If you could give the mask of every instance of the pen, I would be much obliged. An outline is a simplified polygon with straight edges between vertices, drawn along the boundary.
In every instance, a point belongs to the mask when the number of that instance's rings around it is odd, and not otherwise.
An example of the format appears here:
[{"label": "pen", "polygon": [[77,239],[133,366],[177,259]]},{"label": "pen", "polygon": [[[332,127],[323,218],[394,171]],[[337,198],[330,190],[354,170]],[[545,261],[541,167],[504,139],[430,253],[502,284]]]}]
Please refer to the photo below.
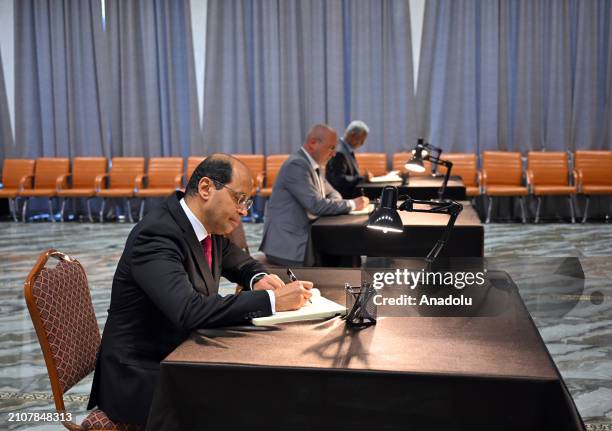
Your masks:
[{"label": "pen", "polygon": [[[297,277],[295,275],[292,271],[291,269],[287,268],[286,270],[287,274],[289,277],[290,281],[295,282],[293,281],[298,281]],[[308,299],[309,303],[312,303],[311,299]]]}]

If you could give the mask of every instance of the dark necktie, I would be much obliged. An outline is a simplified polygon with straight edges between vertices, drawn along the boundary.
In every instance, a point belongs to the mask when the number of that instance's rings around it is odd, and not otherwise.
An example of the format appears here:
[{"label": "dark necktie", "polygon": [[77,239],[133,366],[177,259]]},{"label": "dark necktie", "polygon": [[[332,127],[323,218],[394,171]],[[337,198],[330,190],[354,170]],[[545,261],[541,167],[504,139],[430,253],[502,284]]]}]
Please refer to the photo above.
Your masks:
[{"label": "dark necktie", "polygon": [[320,169],[318,168],[315,169],[317,175],[318,185],[320,194],[324,197],[325,195],[323,188],[322,180],[320,174]]},{"label": "dark necktie", "polygon": [[211,235],[208,235],[205,239],[201,241],[201,242],[203,249],[204,256],[212,273],[212,240]]}]

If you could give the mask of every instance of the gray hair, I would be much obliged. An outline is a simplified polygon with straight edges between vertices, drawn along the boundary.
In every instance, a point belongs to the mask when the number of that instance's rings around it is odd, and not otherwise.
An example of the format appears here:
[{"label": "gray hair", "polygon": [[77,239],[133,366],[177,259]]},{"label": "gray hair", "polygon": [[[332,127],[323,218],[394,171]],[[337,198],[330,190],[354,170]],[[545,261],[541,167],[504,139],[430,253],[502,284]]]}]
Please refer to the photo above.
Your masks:
[{"label": "gray hair", "polygon": [[346,138],[347,137],[353,135],[359,135],[363,133],[369,134],[369,128],[365,122],[358,120],[353,120],[347,127],[344,134]]}]

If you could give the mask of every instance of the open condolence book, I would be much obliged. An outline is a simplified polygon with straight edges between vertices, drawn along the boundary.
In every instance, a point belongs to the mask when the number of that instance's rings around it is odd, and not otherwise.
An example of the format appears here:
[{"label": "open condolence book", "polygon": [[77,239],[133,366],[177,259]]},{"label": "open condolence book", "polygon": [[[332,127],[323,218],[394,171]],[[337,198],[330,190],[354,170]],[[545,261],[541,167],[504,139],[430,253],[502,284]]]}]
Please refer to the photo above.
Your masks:
[{"label": "open condolence book", "polygon": [[256,318],[252,319],[252,323],[257,326],[264,326],[282,323],[298,321],[321,319],[331,317],[337,315],[342,315],[346,314],[346,307],[323,297],[318,289],[314,288],[312,290],[311,303],[307,302],[303,307],[298,310],[279,312],[271,316]]}]

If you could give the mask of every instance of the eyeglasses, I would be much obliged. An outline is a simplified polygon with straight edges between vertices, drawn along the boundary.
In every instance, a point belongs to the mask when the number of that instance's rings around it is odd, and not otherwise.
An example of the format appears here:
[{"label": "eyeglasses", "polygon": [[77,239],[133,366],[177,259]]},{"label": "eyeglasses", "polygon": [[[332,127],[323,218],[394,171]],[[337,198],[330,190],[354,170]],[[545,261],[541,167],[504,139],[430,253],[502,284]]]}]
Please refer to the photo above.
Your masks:
[{"label": "eyeglasses", "polygon": [[244,193],[235,191],[227,185],[220,182],[216,180],[211,178],[212,181],[219,186],[226,188],[231,194],[233,199],[237,205],[242,207],[247,211],[251,208],[253,204],[253,200]]}]

